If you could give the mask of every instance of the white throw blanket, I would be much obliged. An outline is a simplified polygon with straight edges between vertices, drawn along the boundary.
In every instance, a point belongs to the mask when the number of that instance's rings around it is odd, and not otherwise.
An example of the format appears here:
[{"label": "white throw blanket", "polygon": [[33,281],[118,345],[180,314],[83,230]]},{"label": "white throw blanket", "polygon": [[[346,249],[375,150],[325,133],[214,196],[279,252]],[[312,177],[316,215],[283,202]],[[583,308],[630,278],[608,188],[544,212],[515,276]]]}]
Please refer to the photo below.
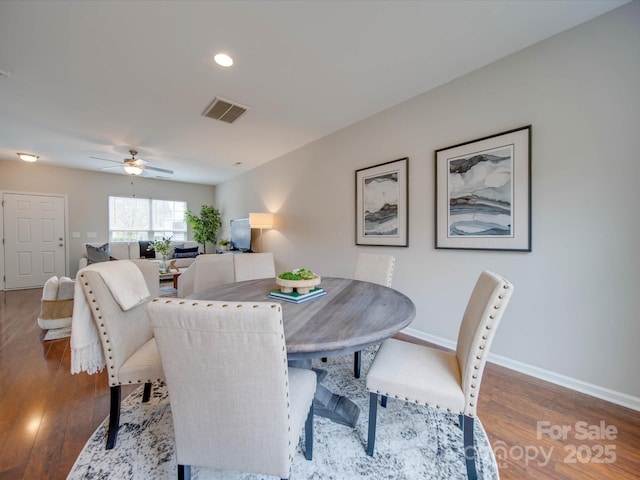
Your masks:
[{"label": "white throw blanket", "polygon": [[71,339],[71,373],[73,374],[85,371],[89,374],[97,373],[104,368],[105,362],[98,332],[83,290],[80,275],[88,270],[98,272],[123,311],[127,311],[135,307],[148,298],[150,294],[142,272],[133,262],[126,260],[93,263],[80,270],[77,275],[75,284]]}]

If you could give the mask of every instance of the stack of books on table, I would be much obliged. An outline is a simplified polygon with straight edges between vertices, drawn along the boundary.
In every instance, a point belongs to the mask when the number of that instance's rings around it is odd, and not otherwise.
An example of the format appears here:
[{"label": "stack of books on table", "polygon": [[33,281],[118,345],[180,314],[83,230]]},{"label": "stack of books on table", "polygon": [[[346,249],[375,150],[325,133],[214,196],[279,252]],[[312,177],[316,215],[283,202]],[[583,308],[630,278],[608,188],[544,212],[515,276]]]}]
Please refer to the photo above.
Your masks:
[{"label": "stack of books on table", "polygon": [[279,300],[284,300],[290,302],[297,303],[301,303],[326,294],[327,292],[319,287],[311,289],[307,294],[299,294],[298,292],[294,291],[290,293],[284,293],[279,290],[274,290],[269,293],[268,297]]}]

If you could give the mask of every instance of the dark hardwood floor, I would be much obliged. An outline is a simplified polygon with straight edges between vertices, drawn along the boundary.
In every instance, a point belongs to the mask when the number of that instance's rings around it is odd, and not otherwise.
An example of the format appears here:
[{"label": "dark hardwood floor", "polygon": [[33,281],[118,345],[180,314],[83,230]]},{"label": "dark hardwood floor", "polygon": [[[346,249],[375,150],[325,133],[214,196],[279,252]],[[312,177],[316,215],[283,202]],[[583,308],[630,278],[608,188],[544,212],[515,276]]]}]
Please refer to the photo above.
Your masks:
[{"label": "dark hardwood floor", "polygon": [[[37,326],[41,289],[0,292],[0,480],[39,479],[64,479],[87,440],[109,413],[109,392],[104,373],[92,375],[70,375],[69,339],[43,341],[44,332]],[[640,479],[640,413],[523,375],[495,365],[488,365],[482,385],[479,406],[479,416],[487,432],[497,458],[501,479]],[[564,435],[556,435],[564,425],[572,428]],[[128,387],[122,394],[127,395],[134,387]],[[538,429],[538,422],[545,422],[542,428]],[[361,415],[361,421],[366,421],[366,415]]]}]

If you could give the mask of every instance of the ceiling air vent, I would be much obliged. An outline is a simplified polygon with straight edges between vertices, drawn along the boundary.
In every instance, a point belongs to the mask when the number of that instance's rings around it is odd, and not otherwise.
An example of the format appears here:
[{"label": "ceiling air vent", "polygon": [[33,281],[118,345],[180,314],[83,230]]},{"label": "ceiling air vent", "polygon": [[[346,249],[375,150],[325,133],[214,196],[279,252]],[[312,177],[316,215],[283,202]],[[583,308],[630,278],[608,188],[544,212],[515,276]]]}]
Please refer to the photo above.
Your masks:
[{"label": "ceiling air vent", "polygon": [[229,123],[233,123],[243,114],[248,110],[248,108],[232,102],[216,97],[205,110],[202,115],[211,118]]}]

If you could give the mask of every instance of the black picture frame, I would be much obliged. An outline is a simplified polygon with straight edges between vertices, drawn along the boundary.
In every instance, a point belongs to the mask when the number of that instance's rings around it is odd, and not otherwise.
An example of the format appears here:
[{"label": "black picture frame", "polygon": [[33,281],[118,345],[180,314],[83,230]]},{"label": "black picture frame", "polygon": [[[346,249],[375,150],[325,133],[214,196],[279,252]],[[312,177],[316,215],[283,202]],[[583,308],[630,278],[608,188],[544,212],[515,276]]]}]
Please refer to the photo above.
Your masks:
[{"label": "black picture frame", "polygon": [[399,159],[360,169],[355,171],[356,193],[356,245],[394,246],[407,247],[409,243],[408,232],[408,193],[409,157]]},{"label": "black picture frame", "polygon": [[435,249],[463,249],[531,252],[532,229],[531,224],[531,125],[526,126],[440,149],[435,151]]}]

